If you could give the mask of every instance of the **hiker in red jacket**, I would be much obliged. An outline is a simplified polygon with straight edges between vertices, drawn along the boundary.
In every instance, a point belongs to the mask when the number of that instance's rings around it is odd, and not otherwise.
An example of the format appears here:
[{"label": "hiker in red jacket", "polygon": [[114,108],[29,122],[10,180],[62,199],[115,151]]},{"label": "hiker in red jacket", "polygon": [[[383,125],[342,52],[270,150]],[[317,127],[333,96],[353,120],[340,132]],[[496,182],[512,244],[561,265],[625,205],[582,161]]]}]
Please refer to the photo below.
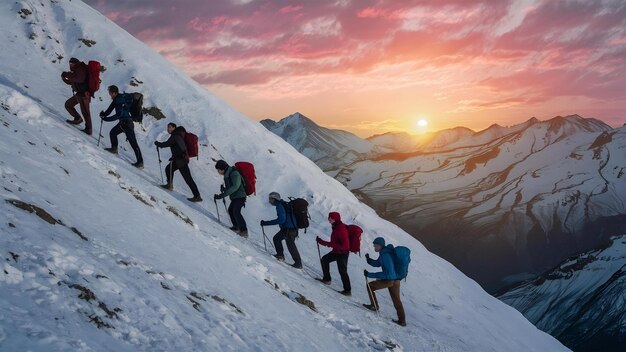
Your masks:
[{"label": "hiker in red jacket", "polygon": [[[91,136],[92,132],[92,124],[89,105],[90,103],[90,94],[88,88],[88,65],[76,58],[71,58],[69,62],[70,71],[63,72],[61,76],[63,81],[67,84],[72,86],[73,96],[65,102],[65,107],[68,112],[74,119],[65,121],[76,126],[81,123],[84,117],[85,123],[85,129],[82,131]],[[75,108],[76,105],[80,105],[82,116],[79,114]]]},{"label": "hiker in red jacket", "polygon": [[332,227],[332,231],[329,242],[322,240],[318,235],[316,239],[318,244],[332,248],[332,251],[321,258],[321,262],[323,273],[323,278],[317,280],[327,285],[331,284],[330,267],[330,263],[336,261],[343,285],[343,289],[340,293],[346,296],[351,296],[351,288],[350,279],[348,275],[347,269],[350,245],[347,226],[342,223],[340,214],[336,212],[329,213],[328,220]]}]

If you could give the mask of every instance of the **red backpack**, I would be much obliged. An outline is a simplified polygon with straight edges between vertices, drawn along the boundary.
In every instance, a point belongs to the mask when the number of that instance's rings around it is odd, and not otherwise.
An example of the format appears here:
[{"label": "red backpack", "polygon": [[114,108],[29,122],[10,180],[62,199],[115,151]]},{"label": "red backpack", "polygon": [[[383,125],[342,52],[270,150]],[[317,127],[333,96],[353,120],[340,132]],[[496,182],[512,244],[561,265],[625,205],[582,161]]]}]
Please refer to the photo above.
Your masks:
[{"label": "red backpack", "polygon": [[87,68],[88,74],[87,83],[88,87],[87,89],[92,97],[95,92],[99,90],[100,85],[101,81],[100,79],[101,65],[98,61],[93,60],[88,62]]},{"label": "red backpack", "polygon": [[184,137],[184,138],[186,149],[187,157],[190,158],[197,157],[195,158],[199,159],[199,154],[198,139],[197,135],[194,134],[187,131]]},{"label": "red backpack", "polygon": [[255,184],[256,186],[256,178],[254,166],[252,163],[246,162],[236,162],[234,165],[236,169],[240,172],[243,178],[245,191],[247,196],[249,196],[256,193]]},{"label": "red backpack", "polygon": [[363,231],[359,226],[353,224],[351,225],[347,225],[349,240],[350,248],[350,252],[357,253],[360,255],[360,247],[361,235]]}]

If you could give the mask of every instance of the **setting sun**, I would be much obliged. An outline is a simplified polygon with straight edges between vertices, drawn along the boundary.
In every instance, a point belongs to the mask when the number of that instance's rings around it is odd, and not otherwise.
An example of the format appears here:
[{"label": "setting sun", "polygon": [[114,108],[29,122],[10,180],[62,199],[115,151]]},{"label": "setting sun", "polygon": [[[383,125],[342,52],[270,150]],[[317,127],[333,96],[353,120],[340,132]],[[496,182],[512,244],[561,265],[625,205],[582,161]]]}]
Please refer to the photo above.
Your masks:
[{"label": "setting sun", "polygon": [[417,125],[420,127],[426,127],[428,125],[428,121],[425,119],[420,119],[417,121]]}]

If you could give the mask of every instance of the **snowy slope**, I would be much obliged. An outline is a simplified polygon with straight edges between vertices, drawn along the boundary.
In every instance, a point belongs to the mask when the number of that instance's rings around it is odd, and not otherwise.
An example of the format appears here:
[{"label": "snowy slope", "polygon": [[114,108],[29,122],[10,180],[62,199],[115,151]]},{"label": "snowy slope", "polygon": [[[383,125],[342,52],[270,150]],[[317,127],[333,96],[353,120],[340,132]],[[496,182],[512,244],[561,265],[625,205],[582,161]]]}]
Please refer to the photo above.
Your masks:
[{"label": "snowy slope", "polygon": [[[383,220],[348,191],[285,142],[220,101],[143,44],[81,2],[10,1],[1,3],[0,22],[5,34],[0,53],[0,163],[1,183],[0,255],[6,259],[0,272],[0,351],[212,351],[216,350],[305,351],[323,350],[486,351],[554,351],[567,350],[553,338],[535,328],[518,312],[485,293],[478,285],[395,226]],[[351,257],[349,270],[354,288],[352,298],[345,298],[310,278],[319,273],[314,234],[329,234],[325,213],[339,210],[347,220],[365,227],[364,251],[375,236],[384,235],[390,242],[411,247],[413,259],[408,281],[403,282],[403,298],[409,323],[405,329],[389,323],[395,315],[387,293],[380,294],[382,309],[380,317],[359,307],[367,299],[362,274],[365,264],[359,257]],[[98,58],[106,67],[102,85],[117,84],[123,89],[142,91],[145,105],[160,108],[167,119],[146,118],[142,128],[136,126],[146,165],[143,171],[128,165],[133,156],[126,142],[119,158],[102,150],[94,139],[65,123],[64,102],[70,90],[58,79],[69,57]],[[286,195],[305,196],[310,202],[313,227],[297,241],[307,270],[300,272],[274,261],[264,250],[258,222],[275,214],[262,195],[274,190]],[[252,234],[247,241],[236,236],[217,223],[215,206],[208,200],[222,182],[213,168],[215,158],[251,161],[257,166],[259,196],[250,198],[244,211]],[[166,139],[165,124],[172,121],[183,125],[201,138],[200,158],[190,165],[205,201],[199,204],[187,203],[188,190],[177,174],[174,193],[159,189],[160,173],[152,141]],[[109,102],[96,100],[91,111],[101,111]],[[339,288],[338,277],[333,267],[333,288]],[[138,87],[129,87],[130,76]]]},{"label": "snowy slope", "polygon": [[612,236],[626,231],[626,188],[624,184],[626,128],[614,129],[596,120],[569,116],[533,123],[485,143],[431,152],[418,152],[411,154],[390,154],[373,160],[357,162],[341,170],[339,179],[381,214],[418,238],[431,250],[447,259],[489,289],[497,290],[499,286],[544,272],[570,256],[596,247]]},{"label": "snowy slope", "polygon": [[261,121],[262,125],[275,134],[281,137],[302,154],[313,161],[322,169],[333,169],[345,164],[367,157],[367,155],[378,154],[382,151],[373,144],[353,134],[346,131],[321,127],[307,117],[299,113],[295,113],[284,118],[277,122],[269,119]]},{"label": "snowy slope", "polygon": [[626,235],[613,238],[601,248],[578,255],[562,263],[557,267],[534,280],[510,289],[501,295],[500,299],[516,308],[543,330],[557,337],[567,345],[575,350],[622,351],[626,349],[626,255]]}]

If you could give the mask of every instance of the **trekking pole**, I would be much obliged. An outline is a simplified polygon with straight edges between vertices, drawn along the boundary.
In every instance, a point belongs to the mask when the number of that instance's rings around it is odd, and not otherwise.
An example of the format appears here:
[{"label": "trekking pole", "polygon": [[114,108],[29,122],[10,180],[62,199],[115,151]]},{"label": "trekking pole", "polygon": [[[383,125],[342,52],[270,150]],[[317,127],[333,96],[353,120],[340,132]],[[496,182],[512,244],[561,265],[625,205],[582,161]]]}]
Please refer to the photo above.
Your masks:
[{"label": "trekking pole", "polygon": [[368,278],[369,277],[365,276],[366,286],[368,289],[369,294],[372,302],[379,318],[380,318],[380,313],[378,305],[374,297],[373,291],[369,285]]},{"label": "trekking pole", "polygon": [[101,117],[101,123],[99,131],[97,146],[99,146],[100,140],[102,135],[101,134],[103,125],[103,121]]},{"label": "trekking pole", "polygon": [[217,205],[217,201],[218,200],[214,199],[214,202],[216,209],[218,221],[221,225],[221,223],[219,209]]},{"label": "trekking pole", "polygon": [[318,242],[317,244],[318,256],[321,264],[321,257],[320,246]]},{"label": "trekking pole", "polygon": [[264,243],[264,247],[267,253],[266,240],[266,236],[264,230],[264,226],[261,226],[262,228],[263,239]]},{"label": "trekking pole", "polygon": [[160,157],[160,153],[158,145],[156,148],[157,150],[158,160],[159,162],[159,166],[161,174],[162,183],[164,183],[163,177],[162,162],[161,158]]},{"label": "trekking pole", "polygon": [[266,235],[264,231],[264,227],[262,225],[262,231],[264,238],[264,243],[265,249],[267,252],[266,242],[266,238],[268,242],[269,240],[271,244],[275,251],[276,251],[276,250],[272,241],[270,241],[268,237]]}]

